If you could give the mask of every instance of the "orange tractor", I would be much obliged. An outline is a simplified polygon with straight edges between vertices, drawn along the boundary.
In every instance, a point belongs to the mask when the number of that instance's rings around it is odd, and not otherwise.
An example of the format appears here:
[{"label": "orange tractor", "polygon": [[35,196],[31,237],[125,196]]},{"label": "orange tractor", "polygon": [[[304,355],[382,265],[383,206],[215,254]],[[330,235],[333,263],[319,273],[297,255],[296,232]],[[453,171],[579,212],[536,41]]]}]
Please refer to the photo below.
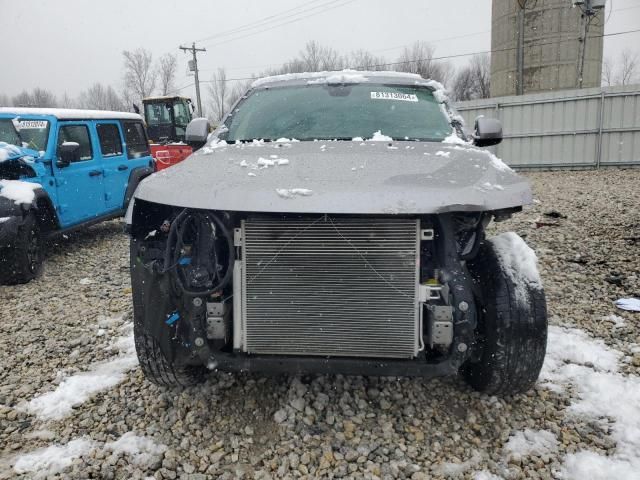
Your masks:
[{"label": "orange tractor", "polygon": [[192,153],[192,147],[185,143],[185,133],[187,125],[192,119],[193,108],[190,98],[175,96],[162,96],[160,97],[150,97],[143,99],[144,116],[150,141],[151,154],[155,160],[157,170],[162,170],[183,160]]}]

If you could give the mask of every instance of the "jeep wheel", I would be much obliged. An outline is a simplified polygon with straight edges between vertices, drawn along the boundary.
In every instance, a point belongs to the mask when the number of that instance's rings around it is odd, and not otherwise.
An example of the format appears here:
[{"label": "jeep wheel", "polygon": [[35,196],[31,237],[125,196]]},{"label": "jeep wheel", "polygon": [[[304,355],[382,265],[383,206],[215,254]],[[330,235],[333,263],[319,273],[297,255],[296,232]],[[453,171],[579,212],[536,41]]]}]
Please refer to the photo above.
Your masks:
[{"label": "jeep wheel", "polygon": [[13,244],[6,248],[0,250],[0,283],[8,285],[26,283],[35,278],[41,273],[44,259],[44,243],[37,220],[33,212],[30,212],[25,218],[23,223],[19,228]]},{"label": "jeep wheel", "polygon": [[[514,265],[505,267],[498,257],[498,250],[492,240],[488,240],[468,267],[478,283],[481,293],[479,301],[479,316],[475,357],[465,363],[461,370],[467,382],[476,390],[492,395],[508,395],[527,391],[535,384],[545,358],[547,335],[547,318],[545,294],[542,288],[531,285],[519,272],[513,272]],[[506,234],[507,241],[524,245],[524,241],[515,234]]]},{"label": "jeep wheel", "polygon": [[202,382],[206,371],[205,367],[189,366],[178,366],[169,361],[163,353],[157,340],[145,330],[145,300],[142,285],[136,285],[134,269],[143,267],[136,262],[136,242],[132,239],[131,244],[132,295],[133,299],[134,327],[134,339],[137,355],[141,369],[146,378],[157,385],[167,387],[188,387]]}]

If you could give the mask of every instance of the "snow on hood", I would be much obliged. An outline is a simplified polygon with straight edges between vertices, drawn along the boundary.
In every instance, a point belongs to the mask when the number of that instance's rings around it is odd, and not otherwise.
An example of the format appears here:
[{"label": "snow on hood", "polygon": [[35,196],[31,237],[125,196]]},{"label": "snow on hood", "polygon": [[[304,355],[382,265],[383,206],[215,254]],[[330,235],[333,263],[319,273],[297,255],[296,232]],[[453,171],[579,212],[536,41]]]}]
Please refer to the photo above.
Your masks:
[{"label": "snow on hood", "polygon": [[31,204],[35,198],[35,190],[43,187],[37,183],[27,182],[16,180],[0,180],[0,197],[3,197],[13,201],[17,204]]},{"label": "snow on hood", "polygon": [[41,156],[39,152],[27,148],[19,147],[15,145],[4,142],[0,142],[0,163],[7,161],[14,160],[20,158],[27,162],[32,162],[36,158]]},{"label": "snow on hood", "polygon": [[[261,212],[383,214],[425,214],[452,211],[486,211],[520,206],[530,203],[532,198],[529,183],[485,150],[435,142],[393,142],[394,149],[386,142],[338,142],[312,142],[248,144],[231,144],[199,151],[174,167],[153,174],[142,182],[135,193],[135,197],[157,203],[193,208]],[[286,158],[287,162],[276,162],[279,157]],[[449,155],[437,155],[441,150]],[[297,194],[282,195],[293,191]]]},{"label": "snow on hood", "polygon": [[0,162],[16,158],[22,155],[22,150],[18,147],[12,144],[4,142],[0,142]]}]

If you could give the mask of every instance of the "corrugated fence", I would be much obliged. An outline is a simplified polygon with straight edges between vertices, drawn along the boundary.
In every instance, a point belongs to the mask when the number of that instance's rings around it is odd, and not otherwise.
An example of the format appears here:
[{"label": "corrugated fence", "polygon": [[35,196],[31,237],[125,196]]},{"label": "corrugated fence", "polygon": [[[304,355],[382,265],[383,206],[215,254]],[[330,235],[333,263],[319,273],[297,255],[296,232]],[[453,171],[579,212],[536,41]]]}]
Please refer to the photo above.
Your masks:
[{"label": "corrugated fence", "polygon": [[497,118],[502,122],[504,139],[495,149],[496,154],[511,166],[522,168],[551,168],[555,167],[596,168],[603,166],[640,166],[640,85],[627,86],[569,90],[459,102],[456,107],[465,120],[468,129],[472,129],[476,117],[480,115]]}]

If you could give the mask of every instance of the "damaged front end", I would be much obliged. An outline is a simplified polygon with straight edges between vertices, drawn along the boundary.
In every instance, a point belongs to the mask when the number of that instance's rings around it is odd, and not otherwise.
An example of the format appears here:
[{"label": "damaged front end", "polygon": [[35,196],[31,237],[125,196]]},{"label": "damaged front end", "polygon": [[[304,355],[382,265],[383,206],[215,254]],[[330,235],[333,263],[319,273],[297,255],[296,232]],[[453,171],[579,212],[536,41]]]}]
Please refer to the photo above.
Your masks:
[{"label": "damaged front end", "polygon": [[131,267],[136,328],[153,338],[167,361],[178,366],[200,366],[227,371],[267,371],[295,373],[325,373],[427,376],[454,374],[475,352],[477,322],[477,285],[465,262],[474,258],[484,239],[484,229],[493,217],[507,218],[511,211],[407,215],[340,215],[258,214],[242,212],[224,212],[172,207],[137,199],[131,215]]}]

